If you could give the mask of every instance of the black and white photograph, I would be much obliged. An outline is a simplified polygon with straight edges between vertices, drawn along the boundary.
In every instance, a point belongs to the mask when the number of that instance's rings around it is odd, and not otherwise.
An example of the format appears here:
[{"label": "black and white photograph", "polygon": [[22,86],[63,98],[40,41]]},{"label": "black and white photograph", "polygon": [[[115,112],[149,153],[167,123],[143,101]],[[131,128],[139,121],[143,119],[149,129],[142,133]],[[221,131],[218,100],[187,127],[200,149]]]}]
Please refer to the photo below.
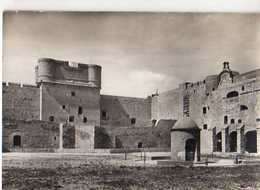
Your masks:
[{"label": "black and white photograph", "polygon": [[204,189],[251,190],[260,189],[260,13],[178,12],[143,11],[138,12],[102,11],[38,11],[28,10],[14,11],[10,10],[3,13],[2,62],[2,189],[45,189],[122,190],[171,190],[200,190]]}]

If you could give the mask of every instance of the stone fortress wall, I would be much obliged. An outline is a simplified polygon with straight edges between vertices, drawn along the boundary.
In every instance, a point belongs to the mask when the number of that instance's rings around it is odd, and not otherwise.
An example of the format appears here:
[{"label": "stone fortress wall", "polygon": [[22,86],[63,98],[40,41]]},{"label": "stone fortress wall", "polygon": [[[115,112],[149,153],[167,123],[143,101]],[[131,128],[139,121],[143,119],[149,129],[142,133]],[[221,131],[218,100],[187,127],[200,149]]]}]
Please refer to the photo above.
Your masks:
[{"label": "stone fortress wall", "polygon": [[230,69],[228,63],[224,62],[223,69],[220,74],[205,77],[203,81],[193,82],[187,82],[180,84],[178,88],[150,96],[146,98],[138,98],[104,95],[100,95],[101,83],[101,67],[97,65],[87,65],[79,63],[44,58],[39,60],[36,70],[36,86],[8,83],[3,83],[3,111],[4,125],[3,134],[9,130],[7,137],[11,135],[10,130],[16,131],[23,130],[19,127],[15,129],[9,129],[5,122],[9,120],[25,121],[36,120],[43,122],[59,123],[59,132],[63,138],[62,144],[63,148],[71,148],[84,151],[95,148],[131,147],[135,148],[147,146],[161,147],[170,146],[170,131],[169,122],[176,121],[184,117],[190,117],[200,129],[201,149],[202,153],[223,152],[260,152],[260,137],[258,143],[256,135],[260,120],[260,79],[260,69],[241,74]]}]

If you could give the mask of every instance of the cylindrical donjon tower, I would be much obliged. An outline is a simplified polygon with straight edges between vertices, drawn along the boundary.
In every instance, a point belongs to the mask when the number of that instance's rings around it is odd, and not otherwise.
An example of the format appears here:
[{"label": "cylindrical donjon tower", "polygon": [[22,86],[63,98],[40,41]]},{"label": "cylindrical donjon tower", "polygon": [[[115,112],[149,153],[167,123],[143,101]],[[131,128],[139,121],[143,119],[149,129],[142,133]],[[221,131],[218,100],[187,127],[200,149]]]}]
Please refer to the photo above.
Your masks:
[{"label": "cylindrical donjon tower", "polygon": [[53,80],[55,73],[55,65],[53,64],[53,60],[48,58],[42,58],[38,60],[37,75],[38,75],[37,78],[38,76],[37,82],[48,82]]}]

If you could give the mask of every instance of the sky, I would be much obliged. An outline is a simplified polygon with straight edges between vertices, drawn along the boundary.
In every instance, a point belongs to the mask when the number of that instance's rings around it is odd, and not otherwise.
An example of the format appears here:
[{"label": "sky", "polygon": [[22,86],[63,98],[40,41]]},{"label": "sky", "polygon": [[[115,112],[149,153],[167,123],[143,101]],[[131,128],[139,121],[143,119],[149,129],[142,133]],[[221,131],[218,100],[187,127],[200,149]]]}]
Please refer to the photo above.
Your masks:
[{"label": "sky", "polygon": [[182,82],[203,80],[208,75],[221,73],[223,61],[229,61],[231,69],[241,73],[260,68],[260,14],[216,13],[157,13],[115,12],[5,12],[3,24],[3,81],[31,84],[35,83],[34,69],[39,58],[48,57],[56,59],[74,61],[89,64],[97,64],[102,66],[102,86],[101,93],[105,94],[136,97],[145,97],[154,93],[158,88],[159,93],[175,88]]}]

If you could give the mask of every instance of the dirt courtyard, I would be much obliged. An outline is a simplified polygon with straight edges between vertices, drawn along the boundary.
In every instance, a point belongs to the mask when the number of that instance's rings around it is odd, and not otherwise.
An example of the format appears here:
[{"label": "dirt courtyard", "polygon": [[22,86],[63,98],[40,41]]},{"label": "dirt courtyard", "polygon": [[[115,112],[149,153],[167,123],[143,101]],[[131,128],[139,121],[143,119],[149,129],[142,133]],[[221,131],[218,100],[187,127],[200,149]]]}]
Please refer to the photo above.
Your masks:
[{"label": "dirt courtyard", "polygon": [[[187,190],[216,189],[260,189],[260,165],[243,165],[235,167],[177,167],[139,166],[130,166],[117,164],[113,164],[107,160],[114,158],[104,157],[91,157],[89,161],[75,165],[67,164],[54,167],[50,167],[47,165],[41,167],[30,165],[30,167],[18,167],[6,165],[5,158],[3,164],[2,179],[3,189],[88,189],[117,189],[130,190],[145,189],[149,190],[166,189]],[[40,159],[50,162],[54,162],[56,161],[45,158]],[[79,160],[78,156],[75,160]]]}]

